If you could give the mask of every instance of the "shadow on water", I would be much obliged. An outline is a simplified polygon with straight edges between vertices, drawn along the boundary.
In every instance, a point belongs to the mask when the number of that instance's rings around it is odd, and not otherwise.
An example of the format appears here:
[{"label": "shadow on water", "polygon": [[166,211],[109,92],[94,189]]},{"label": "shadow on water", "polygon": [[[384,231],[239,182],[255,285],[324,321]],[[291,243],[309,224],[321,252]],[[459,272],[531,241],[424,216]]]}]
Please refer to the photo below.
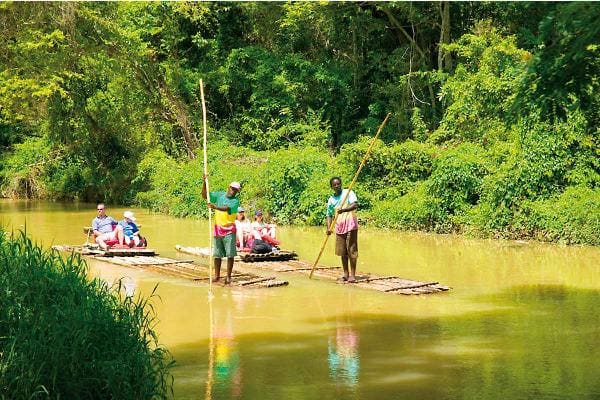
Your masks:
[{"label": "shadow on water", "polygon": [[237,399],[496,399],[600,399],[600,384],[596,376],[600,368],[600,351],[597,346],[600,336],[599,291],[570,289],[559,286],[527,286],[512,289],[492,298],[481,297],[479,301],[499,303],[503,306],[495,310],[453,317],[421,319],[384,315],[359,314],[309,321],[323,328],[315,335],[257,334],[235,336],[231,323],[231,312],[215,316],[211,357],[208,342],[172,348],[178,366],[174,372],[176,376],[176,398]]}]

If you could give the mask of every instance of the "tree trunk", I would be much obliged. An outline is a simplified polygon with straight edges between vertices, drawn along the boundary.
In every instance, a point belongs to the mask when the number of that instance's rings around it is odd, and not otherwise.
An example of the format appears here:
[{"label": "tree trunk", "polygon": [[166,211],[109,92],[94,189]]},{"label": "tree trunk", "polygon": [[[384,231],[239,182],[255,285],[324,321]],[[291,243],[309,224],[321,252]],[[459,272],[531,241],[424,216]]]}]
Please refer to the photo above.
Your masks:
[{"label": "tree trunk", "polygon": [[443,70],[450,71],[452,67],[452,59],[450,53],[442,49],[442,45],[450,43],[450,1],[441,1],[440,4],[441,24],[440,39],[438,47],[438,69]]}]

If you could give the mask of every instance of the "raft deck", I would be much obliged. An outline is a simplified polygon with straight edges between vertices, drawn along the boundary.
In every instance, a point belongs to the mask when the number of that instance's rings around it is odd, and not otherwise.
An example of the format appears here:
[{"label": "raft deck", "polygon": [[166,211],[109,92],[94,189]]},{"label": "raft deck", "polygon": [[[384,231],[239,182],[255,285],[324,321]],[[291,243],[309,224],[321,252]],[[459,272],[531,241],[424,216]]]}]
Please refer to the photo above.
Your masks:
[{"label": "raft deck", "polygon": [[[436,281],[424,282],[407,279],[396,276],[379,276],[371,274],[357,274],[357,280],[353,285],[366,289],[376,290],[387,293],[407,295],[417,295],[443,292],[450,290],[450,287],[442,285]],[[260,261],[254,258],[250,267],[277,272],[290,272],[301,273],[309,275],[313,265],[299,260],[284,260]],[[334,281],[341,284],[350,284],[340,279],[341,267],[333,267],[318,265],[315,269],[313,276],[327,280]],[[177,251],[205,258],[209,257],[209,249],[198,247],[188,247],[176,245]],[[248,265],[242,257],[236,257],[235,262],[238,268],[244,268],[244,264]]]},{"label": "raft deck", "polygon": [[[74,252],[79,253],[86,257],[104,262],[137,269],[154,271],[173,276],[180,277],[196,281],[202,281],[206,282],[210,279],[208,267],[194,265],[192,260],[179,260],[162,257],[160,257],[151,249],[152,255],[140,254],[142,249],[118,249],[106,251],[99,250],[85,246],[77,246],[59,245],[51,247],[59,251]],[[248,271],[233,272],[231,286],[243,288],[263,288],[283,286],[288,285],[288,281],[278,279],[274,276],[260,276]],[[137,250],[135,251],[125,251],[123,250]]]}]

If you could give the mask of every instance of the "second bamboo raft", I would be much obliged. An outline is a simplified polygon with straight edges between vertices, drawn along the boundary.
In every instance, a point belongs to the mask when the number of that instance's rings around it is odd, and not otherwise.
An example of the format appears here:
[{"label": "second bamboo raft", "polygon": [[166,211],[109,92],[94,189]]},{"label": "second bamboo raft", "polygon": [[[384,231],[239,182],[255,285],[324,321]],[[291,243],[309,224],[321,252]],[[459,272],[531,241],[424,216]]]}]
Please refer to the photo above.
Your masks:
[{"label": "second bamboo raft", "polygon": [[[369,289],[387,293],[409,295],[415,295],[437,293],[447,291],[451,288],[440,284],[436,281],[426,281],[426,282],[407,279],[396,276],[379,276],[371,274],[358,274],[356,282],[351,284],[365,289]],[[285,260],[261,261],[253,260],[251,264],[246,263],[242,257],[236,257],[236,264],[238,268],[248,268],[248,267],[276,272],[294,272],[309,275],[312,268],[311,264],[298,260]],[[339,279],[341,267],[332,267],[319,265],[315,269],[313,276],[343,284],[349,284]],[[208,248],[195,247],[190,247],[175,245],[176,249],[180,252],[197,256],[207,258],[209,250]]]}]

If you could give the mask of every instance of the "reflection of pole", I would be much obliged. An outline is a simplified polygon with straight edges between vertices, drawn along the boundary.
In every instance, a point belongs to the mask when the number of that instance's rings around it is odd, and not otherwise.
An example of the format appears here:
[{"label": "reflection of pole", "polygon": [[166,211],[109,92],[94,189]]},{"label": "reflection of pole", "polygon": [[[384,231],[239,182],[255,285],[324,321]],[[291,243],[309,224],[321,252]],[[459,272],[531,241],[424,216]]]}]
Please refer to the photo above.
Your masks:
[{"label": "reflection of pole", "polygon": [[214,369],[214,335],[213,312],[213,308],[212,301],[209,301],[209,350],[208,369],[208,373],[206,387],[205,396],[205,400],[212,400],[212,389],[214,381],[213,371]]},{"label": "reflection of pole", "polygon": [[[208,204],[210,201],[210,196],[208,176],[207,149],[207,133],[206,110],[203,87],[203,82],[200,78],[200,85],[202,109],[203,121],[203,154],[204,172],[206,191],[206,200]],[[212,291],[212,275],[213,255],[212,242],[213,244],[212,216],[211,210],[209,207],[208,210],[209,242],[209,294],[208,292],[209,301],[211,301],[213,296]]]},{"label": "reflection of pole", "polygon": [[[212,390],[214,379],[213,373],[214,367],[214,337],[213,314],[213,309],[212,298],[213,300],[212,287],[213,249],[212,246],[213,242],[212,217],[211,209],[209,207],[208,212],[209,242],[209,289],[208,294],[209,316],[209,349],[208,372],[205,396],[206,400],[212,400]],[[210,200],[208,176],[207,147],[207,133],[206,110],[203,86],[203,82],[201,78],[200,83],[203,123],[203,162],[206,191],[206,198],[207,204]]]},{"label": "reflection of pole", "polygon": [[[379,128],[376,134],[366,152],[360,165],[353,178],[341,203],[342,208],[345,205],[347,198],[355,183],[359,174],[364,166],[373,147],[380,133],[390,117],[391,113],[388,113]],[[315,261],[310,272],[309,277],[311,279],[314,272],[316,266],[322,255],[326,245],[328,239],[330,235],[326,235],[325,240]],[[335,226],[338,215],[337,209],[330,225],[327,227],[328,231],[332,231]]]}]

